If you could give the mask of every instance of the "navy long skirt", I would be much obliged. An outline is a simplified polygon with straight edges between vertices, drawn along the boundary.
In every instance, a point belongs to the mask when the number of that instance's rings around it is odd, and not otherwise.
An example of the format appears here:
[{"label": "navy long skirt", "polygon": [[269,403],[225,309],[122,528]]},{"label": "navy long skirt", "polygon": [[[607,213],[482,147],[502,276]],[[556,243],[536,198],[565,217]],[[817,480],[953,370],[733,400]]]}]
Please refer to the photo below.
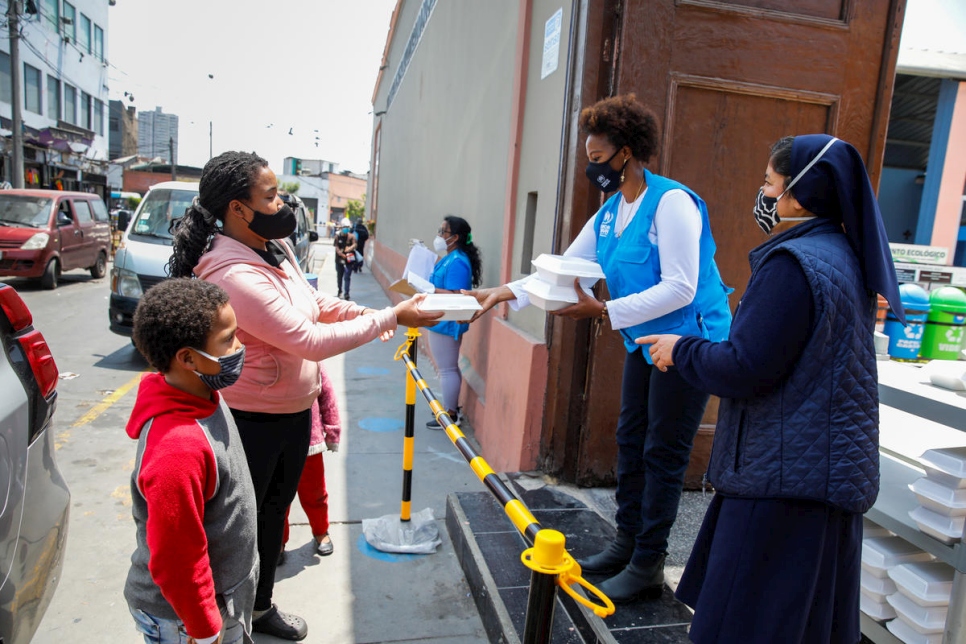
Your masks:
[{"label": "navy long skirt", "polygon": [[719,643],[854,644],[860,641],[859,605],[863,515],[841,511],[821,502],[781,499],[746,499],[716,495],[707,512],[675,596],[695,610],[689,637],[697,644]]}]

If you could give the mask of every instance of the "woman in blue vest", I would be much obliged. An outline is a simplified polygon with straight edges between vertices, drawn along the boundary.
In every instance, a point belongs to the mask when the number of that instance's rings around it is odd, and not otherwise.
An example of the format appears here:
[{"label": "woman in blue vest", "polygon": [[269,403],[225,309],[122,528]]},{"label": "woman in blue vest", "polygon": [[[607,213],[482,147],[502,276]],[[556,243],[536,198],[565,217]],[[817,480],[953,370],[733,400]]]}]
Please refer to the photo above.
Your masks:
[{"label": "woman in blue vest", "polygon": [[[596,189],[613,194],[587,223],[564,254],[601,263],[611,300],[599,301],[577,288],[578,302],[554,313],[575,319],[600,318],[622,334],[627,354],[624,365],[619,418],[617,428],[617,537],[602,552],[578,561],[585,572],[610,576],[598,587],[616,603],[661,595],[668,536],[676,515],[692,445],[709,397],[680,377],[676,371],[659,371],[652,366],[649,355],[633,342],[640,335],[670,333],[720,340],[727,338],[731,317],[725,288],[714,260],[715,248],[705,202],[686,186],[646,170],[645,165],[658,151],[658,128],[656,116],[630,94],[605,99],[582,111],[579,124],[587,137],[585,147],[590,162],[585,173]],[[485,310],[505,300],[515,309],[530,302],[522,285],[532,276],[507,285],[473,292]]]},{"label": "woman in blue vest", "polygon": [[[436,293],[455,293],[479,286],[482,271],[479,249],[473,244],[470,224],[461,217],[450,215],[445,217],[437,232],[433,246],[439,256],[430,278]],[[458,404],[462,381],[458,363],[459,353],[463,334],[468,330],[469,324],[453,321],[444,321],[428,328],[428,340],[440,380],[442,391],[442,402],[453,422],[459,425],[462,421]],[[441,430],[442,426],[434,418],[427,423],[427,428]]]},{"label": "woman in blue vest", "polygon": [[658,368],[674,366],[691,385],[722,397],[708,476],[716,491],[676,594],[696,611],[689,635],[696,643],[855,643],[860,640],[859,595],[863,513],[875,503],[879,482],[877,369],[873,343],[877,291],[903,319],[895,271],[878,206],[861,157],[852,145],[824,134],[784,138],[773,147],[753,214],[761,229],[773,236],[750,253],[752,274],[728,341],[716,343],[703,338],[656,334],[641,338]]}]

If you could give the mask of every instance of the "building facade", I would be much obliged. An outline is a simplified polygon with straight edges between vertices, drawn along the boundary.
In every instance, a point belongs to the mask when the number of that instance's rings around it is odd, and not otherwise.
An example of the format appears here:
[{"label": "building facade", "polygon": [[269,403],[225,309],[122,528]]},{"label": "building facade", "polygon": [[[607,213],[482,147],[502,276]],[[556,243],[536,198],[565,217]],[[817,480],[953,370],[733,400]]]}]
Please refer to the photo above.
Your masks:
[{"label": "building facade", "polygon": [[[21,62],[19,70],[11,70],[10,38],[0,39],[0,141],[2,145],[0,177],[12,183],[12,100],[19,100],[22,107],[24,151],[25,187],[93,191],[104,194],[106,190],[108,153],[107,120],[108,86],[108,56],[107,43],[109,4],[101,0],[37,0],[28,4],[20,1],[20,37],[16,41]],[[12,97],[12,75],[14,71],[21,77],[21,96]],[[10,0],[0,2],[0,12],[8,13]]]},{"label": "building facade", "polygon": [[137,135],[138,155],[154,159],[158,158],[167,163],[177,163],[178,139],[178,115],[162,113],[162,109],[159,105],[154,111],[143,111],[138,114],[138,126]]},{"label": "building facade", "polygon": [[109,157],[112,160],[130,156],[136,156],[138,152],[138,122],[136,108],[132,105],[125,105],[121,100],[110,100],[109,105],[109,123],[108,127]]},{"label": "building facade", "polygon": [[[538,254],[563,252],[603,201],[584,175],[587,157],[577,123],[580,110],[605,97],[633,92],[658,115],[662,144],[649,169],[687,184],[707,201],[723,279],[736,289],[730,303],[735,307],[749,278],[748,251],[763,240],[751,214],[771,143],[790,133],[827,132],[850,141],[865,157],[874,184],[879,184],[904,0],[769,1],[767,11],[753,1],[711,2],[684,0],[495,0],[485,3],[450,3],[433,0],[398,0],[373,96],[373,131],[368,196],[370,217],[376,220],[372,274],[385,286],[402,276],[410,238],[431,238],[445,214],[465,217],[483,257],[483,287],[503,284],[529,274]],[[557,318],[531,306],[516,312],[503,305],[473,324],[463,341],[459,365],[465,381],[460,401],[488,462],[499,472],[539,468],[585,485],[613,482],[616,455],[614,435],[619,407],[621,371],[626,352],[617,333],[591,322]],[[689,477],[693,485],[705,470],[718,408],[712,401],[696,440]],[[774,49],[762,50],[761,33],[767,33]]]}]

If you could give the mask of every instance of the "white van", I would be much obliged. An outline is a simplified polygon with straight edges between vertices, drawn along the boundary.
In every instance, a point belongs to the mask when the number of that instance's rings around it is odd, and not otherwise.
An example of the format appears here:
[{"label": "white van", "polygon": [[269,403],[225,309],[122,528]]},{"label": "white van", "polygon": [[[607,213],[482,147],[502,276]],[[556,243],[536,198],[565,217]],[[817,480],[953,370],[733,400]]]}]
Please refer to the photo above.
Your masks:
[{"label": "white van", "polygon": [[182,217],[200,191],[198,183],[167,181],[152,186],[127,224],[121,243],[116,252],[111,277],[111,290],[109,304],[110,330],[120,335],[131,336],[133,329],[133,315],[139,299],[146,290],[166,278],[166,265],[170,258],[173,244],[172,223]]}]

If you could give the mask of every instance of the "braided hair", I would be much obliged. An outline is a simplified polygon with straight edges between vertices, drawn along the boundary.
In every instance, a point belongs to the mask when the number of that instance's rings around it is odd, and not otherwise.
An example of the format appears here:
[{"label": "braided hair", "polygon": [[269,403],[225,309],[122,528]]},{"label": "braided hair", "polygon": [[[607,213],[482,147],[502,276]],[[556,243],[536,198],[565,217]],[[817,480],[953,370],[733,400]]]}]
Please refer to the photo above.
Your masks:
[{"label": "braided hair", "polygon": [[458,243],[457,247],[465,253],[469,259],[472,273],[472,286],[475,288],[481,284],[482,278],[482,267],[480,251],[472,241],[471,228],[467,221],[460,217],[452,215],[448,215],[443,218],[448,224],[451,233],[458,235]]},{"label": "braided hair", "polygon": [[253,153],[229,151],[212,158],[204,166],[199,186],[199,196],[195,198],[174,232],[173,252],[166,269],[170,277],[190,277],[201,256],[208,250],[219,223],[224,221],[228,205],[232,200],[246,200],[251,198],[251,188],[260,170],[268,165],[266,160]]}]

